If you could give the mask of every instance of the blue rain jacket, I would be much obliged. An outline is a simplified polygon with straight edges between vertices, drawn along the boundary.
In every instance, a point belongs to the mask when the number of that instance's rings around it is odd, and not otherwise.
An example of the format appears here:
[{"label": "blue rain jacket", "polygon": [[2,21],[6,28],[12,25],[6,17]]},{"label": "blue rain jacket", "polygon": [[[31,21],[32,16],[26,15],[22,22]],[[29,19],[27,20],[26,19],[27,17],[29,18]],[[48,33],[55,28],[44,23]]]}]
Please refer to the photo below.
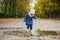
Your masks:
[{"label": "blue rain jacket", "polygon": [[24,22],[26,22],[26,25],[30,25],[33,24],[33,18],[37,19],[36,18],[35,16],[31,17],[30,18],[29,14],[26,14],[24,18]]}]

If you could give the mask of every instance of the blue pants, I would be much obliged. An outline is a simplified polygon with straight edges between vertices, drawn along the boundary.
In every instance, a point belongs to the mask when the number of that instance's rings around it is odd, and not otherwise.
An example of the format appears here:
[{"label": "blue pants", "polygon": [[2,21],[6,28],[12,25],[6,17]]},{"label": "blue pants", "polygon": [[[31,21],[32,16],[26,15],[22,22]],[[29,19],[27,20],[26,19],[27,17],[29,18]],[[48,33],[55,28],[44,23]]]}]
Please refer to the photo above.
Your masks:
[{"label": "blue pants", "polygon": [[27,26],[27,29],[31,28],[29,29],[32,30],[32,24],[28,24],[30,25],[26,24]]}]

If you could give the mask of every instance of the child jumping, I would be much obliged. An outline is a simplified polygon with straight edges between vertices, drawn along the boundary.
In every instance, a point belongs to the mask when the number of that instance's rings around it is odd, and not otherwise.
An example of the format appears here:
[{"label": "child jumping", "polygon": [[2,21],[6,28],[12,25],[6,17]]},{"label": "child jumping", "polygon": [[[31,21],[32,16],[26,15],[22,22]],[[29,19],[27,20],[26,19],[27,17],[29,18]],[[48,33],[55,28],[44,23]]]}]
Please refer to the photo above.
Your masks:
[{"label": "child jumping", "polygon": [[32,31],[33,22],[33,18],[36,19],[35,15],[34,17],[35,11],[35,10],[31,10],[28,14],[26,14],[24,18],[24,22],[26,22],[27,29],[27,33],[30,27],[30,34]]}]

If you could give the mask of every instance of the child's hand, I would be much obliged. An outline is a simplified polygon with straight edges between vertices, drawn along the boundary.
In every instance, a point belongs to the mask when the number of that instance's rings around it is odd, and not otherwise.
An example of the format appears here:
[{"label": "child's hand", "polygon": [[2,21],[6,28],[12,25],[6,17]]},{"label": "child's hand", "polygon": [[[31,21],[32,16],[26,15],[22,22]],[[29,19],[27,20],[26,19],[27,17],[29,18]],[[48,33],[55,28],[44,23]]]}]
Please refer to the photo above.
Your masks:
[{"label": "child's hand", "polygon": [[33,18],[36,19],[37,19],[37,17]]}]

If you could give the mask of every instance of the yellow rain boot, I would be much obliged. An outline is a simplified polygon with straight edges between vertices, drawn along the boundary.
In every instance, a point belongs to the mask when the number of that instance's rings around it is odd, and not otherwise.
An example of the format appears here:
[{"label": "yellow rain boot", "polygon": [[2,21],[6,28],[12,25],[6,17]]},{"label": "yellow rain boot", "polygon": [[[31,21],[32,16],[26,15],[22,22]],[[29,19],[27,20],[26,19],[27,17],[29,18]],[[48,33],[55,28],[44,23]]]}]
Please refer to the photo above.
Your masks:
[{"label": "yellow rain boot", "polygon": [[29,29],[25,30],[28,32],[26,33],[29,33]]},{"label": "yellow rain boot", "polygon": [[32,32],[32,30],[30,30],[30,35]]}]

